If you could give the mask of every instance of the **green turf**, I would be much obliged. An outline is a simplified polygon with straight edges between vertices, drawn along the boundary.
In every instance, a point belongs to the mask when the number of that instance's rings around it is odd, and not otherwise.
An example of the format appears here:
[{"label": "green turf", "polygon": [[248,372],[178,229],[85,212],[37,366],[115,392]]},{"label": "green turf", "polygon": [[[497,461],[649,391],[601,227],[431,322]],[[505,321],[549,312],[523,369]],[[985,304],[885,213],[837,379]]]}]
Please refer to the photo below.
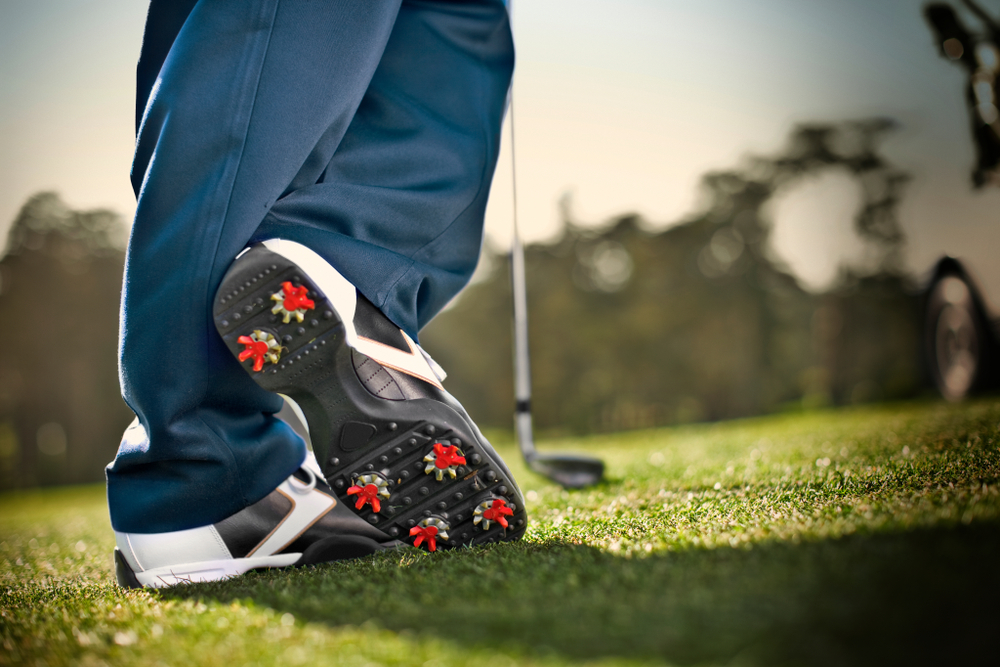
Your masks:
[{"label": "green turf", "polygon": [[110,570],[112,540],[100,487],[43,491],[0,497],[0,664],[322,665],[617,664],[745,665],[950,664],[997,661],[1000,620],[1000,401],[993,399],[958,406],[924,403],[810,413],[545,443],[543,449],[565,447],[601,456],[608,462],[609,482],[595,489],[568,493],[525,471],[508,443],[500,447],[526,492],[532,522],[523,542],[432,554],[411,551],[293,571],[254,573],[230,581],[149,593],[117,589]]}]

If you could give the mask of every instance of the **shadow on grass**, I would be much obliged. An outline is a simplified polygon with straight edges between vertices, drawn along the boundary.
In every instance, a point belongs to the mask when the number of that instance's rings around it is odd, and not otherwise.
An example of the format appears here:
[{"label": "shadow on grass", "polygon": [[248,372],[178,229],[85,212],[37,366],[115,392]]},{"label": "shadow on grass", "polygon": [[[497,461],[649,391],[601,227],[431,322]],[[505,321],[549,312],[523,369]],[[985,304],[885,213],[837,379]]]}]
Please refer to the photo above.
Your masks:
[{"label": "shadow on grass", "polygon": [[386,629],[435,636],[454,642],[538,655],[554,654],[574,660],[607,657],[658,658],[681,664],[949,664],[996,659],[995,632],[1000,626],[1000,566],[1000,522],[866,535],[802,544],[766,543],[747,549],[692,550],[637,558],[618,557],[593,548],[559,543],[504,544],[473,550],[384,556],[287,572],[257,573],[223,583],[195,585],[166,592],[165,597],[224,601],[247,599],[306,620],[336,627],[373,621]]}]

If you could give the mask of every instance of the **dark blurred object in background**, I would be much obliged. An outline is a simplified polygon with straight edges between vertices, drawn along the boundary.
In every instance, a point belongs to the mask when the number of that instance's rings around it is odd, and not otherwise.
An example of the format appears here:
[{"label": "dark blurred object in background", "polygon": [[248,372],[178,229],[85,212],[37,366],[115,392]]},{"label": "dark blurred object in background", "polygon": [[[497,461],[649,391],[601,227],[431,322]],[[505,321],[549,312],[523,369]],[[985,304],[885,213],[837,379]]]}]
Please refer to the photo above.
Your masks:
[{"label": "dark blurred object in background", "polygon": [[941,395],[949,401],[959,401],[971,394],[993,390],[1000,386],[1000,319],[991,313],[981,289],[967,267],[959,260],[946,256],[939,261],[934,270],[925,294],[924,337],[925,353],[932,378]]},{"label": "dark blurred object in background", "polygon": [[0,318],[4,341],[0,364],[0,489],[103,480],[103,466],[113,457],[123,431],[133,416],[119,396],[116,358],[118,313],[126,229],[119,215],[108,210],[72,211],[53,193],[40,193],[28,199],[11,227],[0,269]]},{"label": "dark blurred object in background", "polygon": [[[568,205],[564,205],[565,230],[559,240],[526,248],[531,337],[534,419],[541,430],[577,432],[604,431],[746,416],[783,409],[904,398],[922,390],[919,296],[901,269],[902,234],[895,214],[908,177],[877,154],[878,141],[894,126],[890,120],[875,119],[831,125],[803,125],[794,130],[787,150],[773,158],[751,158],[745,168],[709,174],[702,180],[709,204],[700,216],[659,233],[648,232],[636,216],[622,216],[601,232],[574,226]],[[422,334],[422,342],[450,374],[448,385],[481,424],[509,429],[513,395],[510,355],[510,295],[506,261],[496,252],[487,258],[493,268],[488,278],[469,287],[454,307],[438,316]],[[807,293],[775,258],[769,243],[770,225],[762,208],[781,190],[829,170],[847,174],[858,181],[863,200],[854,227],[868,247],[868,265],[842,271],[836,286],[822,294]]]},{"label": "dark blurred object in background", "polygon": [[964,4],[984,26],[981,32],[974,33],[966,28],[953,8],[949,4],[935,3],[926,5],[924,14],[934,33],[942,56],[961,65],[967,73],[966,96],[972,133],[977,156],[977,163],[972,174],[972,181],[976,188],[987,184],[1000,185],[1000,114],[997,97],[997,77],[1000,72],[1000,25],[972,0],[962,0]]},{"label": "dark blurred object in background", "polygon": [[[990,311],[989,302],[968,266],[958,259],[945,256],[937,263],[925,290],[923,331],[925,356],[932,379],[943,397],[952,401],[960,400],[972,393],[991,390],[1000,386],[1000,314]],[[983,26],[977,34],[966,28],[955,9],[948,4],[936,3],[925,5],[924,14],[933,31],[942,56],[961,65],[968,76],[965,92],[977,164],[972,172],[972,183],[977,189],[986,184],[1000,185],[1000,111],[997,96],[997,79],[1000,74],[1000,27],[992,17],[972,0],[963,0],[963,4]]]}]

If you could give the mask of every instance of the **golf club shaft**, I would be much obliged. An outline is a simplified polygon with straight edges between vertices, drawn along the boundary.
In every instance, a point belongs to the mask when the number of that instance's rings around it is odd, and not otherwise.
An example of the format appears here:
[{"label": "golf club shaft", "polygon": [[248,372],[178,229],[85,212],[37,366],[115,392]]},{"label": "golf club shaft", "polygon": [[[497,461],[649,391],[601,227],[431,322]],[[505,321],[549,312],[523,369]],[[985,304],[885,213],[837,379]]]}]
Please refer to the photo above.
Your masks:
[{"label": "golf club shaft", "polygon": [[[518,441],[522,455],[529,467],[536,472],[552,479],[566,488],[580,488],[596,484],[602,480],[604,472],[603,461],[590,457],[566,454],[556,455],[538,454],[534,446],[531,404],[531,381],[528,336],[528,320],[524,249],[519,232],[518,219],[513,87],[508,88],[507,111],[509,115],[513,214],[513,235],[510,259],[514,317],[515,399],[515,427]],[[508,13],[512,4],[508,0]]]},{"label": "golf club shaft", "polygon": [[513,237],[511,255],[511,270],[514,320],[513,324],[515,367],[515,428],[519,445],[523,455],[530,462],[535,454],[532,424],[530,362],[528,342],[527,303],[523,245],[520,238],[518,222],[513,98],[511,89],[508,94],[508,116],[510,124],[513,214]]},{"label": "golf club shaft", "polygon": [[513,300],[514,308],[515,387],[516,406],[515,411],[515,426],[520,447],[525,456],[530,459],[534,454],[531,403],[530,361],[528,343],[527,311],[523,245],[515,231],[511,259]]}]

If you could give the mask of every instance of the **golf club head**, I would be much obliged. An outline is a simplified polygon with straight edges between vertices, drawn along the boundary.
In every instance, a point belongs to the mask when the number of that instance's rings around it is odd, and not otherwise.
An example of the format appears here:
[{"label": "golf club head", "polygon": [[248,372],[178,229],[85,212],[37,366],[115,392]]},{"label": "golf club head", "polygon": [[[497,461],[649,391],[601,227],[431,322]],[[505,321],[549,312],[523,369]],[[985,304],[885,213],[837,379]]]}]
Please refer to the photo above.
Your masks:
[{"label": "golf club head", "polygon": [[597,484],[602,480],[604,472],[604,463],[599,459],[581,456],[565,454],[542,454],[537,452],[527,461],[532,470],[549,478],[566,488],[581,488]]}]

